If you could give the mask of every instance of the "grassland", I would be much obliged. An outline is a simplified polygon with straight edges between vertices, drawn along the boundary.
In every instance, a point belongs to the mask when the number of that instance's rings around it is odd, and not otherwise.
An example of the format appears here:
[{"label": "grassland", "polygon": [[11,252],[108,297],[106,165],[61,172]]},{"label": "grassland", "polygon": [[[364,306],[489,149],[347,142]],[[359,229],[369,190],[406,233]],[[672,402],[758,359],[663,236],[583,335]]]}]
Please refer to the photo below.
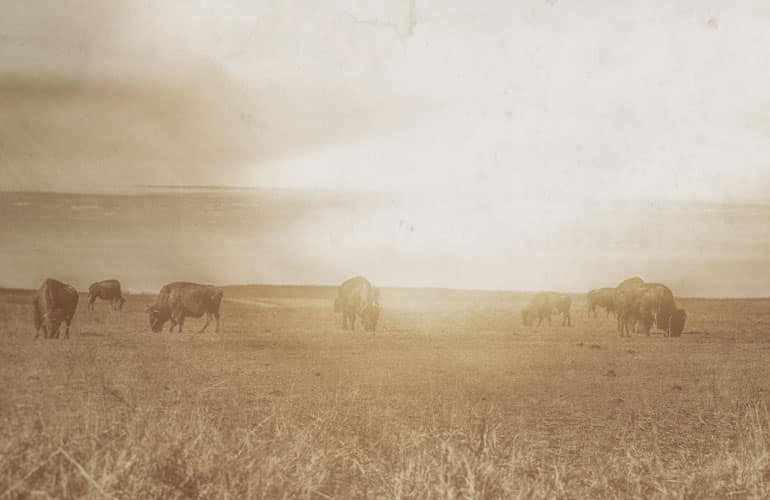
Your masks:
[{"label": "grassland", "polygon": [[516,313],[527,295],[481,292],[384,290],[380,331],[373,335],[342,331],[331,309],[329,289],[305,288],[238,287],[226,290],[221,335],[191,333],[201,323],[189,320],[186,333],[150,334],[143,309],[152,297],[132,295],[122,313],[111,312],[103,302],[90,314],[82,301],[70,340],[33,341],[27,293],[10,290],[0,294],[0,498],[577,498],[767,498],[770,494],[770,388],[770,300],[683,300],[690,317],[682,338],[644,337],[618,338],[612,320],[585,318],[582,298],[575,298],[574,327],[523,328]]}]

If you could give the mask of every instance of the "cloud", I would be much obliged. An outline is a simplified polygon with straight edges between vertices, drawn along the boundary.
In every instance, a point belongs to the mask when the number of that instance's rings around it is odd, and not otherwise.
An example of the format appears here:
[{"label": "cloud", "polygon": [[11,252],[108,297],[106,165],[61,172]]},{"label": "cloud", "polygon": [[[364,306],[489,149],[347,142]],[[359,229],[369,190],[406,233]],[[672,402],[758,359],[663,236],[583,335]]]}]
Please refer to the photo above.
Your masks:
[{"label": "cloud", "polygon": [[243,180],[242,169],[255,169],[276,158],[303,154],[395,126],[400,118],[399,103],[381,108],[334,88],[312,87],[307,88],[272,86],[248,88],[212,65],[202,65],[191,69],[160,72],[152,76],[100,77],[64,76],[57,74],[18,75],[0,80],[0,178],[5,189],[53,188],[74,184],[205,184],[216,185],[237,184]]}]

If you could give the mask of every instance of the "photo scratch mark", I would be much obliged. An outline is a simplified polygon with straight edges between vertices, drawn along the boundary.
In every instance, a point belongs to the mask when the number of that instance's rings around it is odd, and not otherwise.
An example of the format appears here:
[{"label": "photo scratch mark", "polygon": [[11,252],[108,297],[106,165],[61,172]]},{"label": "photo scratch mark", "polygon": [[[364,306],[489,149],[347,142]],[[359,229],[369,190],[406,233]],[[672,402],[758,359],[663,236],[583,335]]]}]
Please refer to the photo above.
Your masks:
[{"label": "photo scratch mark", "polygon": [[416,0],[406,0],[406,5],[403,14],[403,18],[399,20],[388,20],[384,18],[360,19],[353,17],[353,23],[392,29],[403,38],[407,38],[413,35],[418,21],[416,14]]}]

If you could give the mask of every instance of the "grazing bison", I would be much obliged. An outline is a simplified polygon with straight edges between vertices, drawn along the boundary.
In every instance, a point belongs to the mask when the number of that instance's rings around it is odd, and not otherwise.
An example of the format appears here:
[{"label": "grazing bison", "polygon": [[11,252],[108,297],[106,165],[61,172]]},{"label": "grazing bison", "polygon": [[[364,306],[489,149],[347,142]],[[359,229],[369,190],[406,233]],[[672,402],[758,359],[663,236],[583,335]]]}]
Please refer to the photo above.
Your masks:
[{"label": "grazing bison", "polygon": [[552,292],[542,292],[535,295],[528,305],[521,311],[523,324],[528,327],[534,320],[537,316],[538,321],[537,326],[542,324],[543,319],[547,319],[549,327],[551,325],[551,318],[554,311],[558,314],[562,314],[562,326],[571,326],[571,317],[570,313],[571,299],[567,294]]},{"label": "grazing bison", "polygon": [[647,283],[639,287],[640,294],[638,306],[639,308],[638,315],[643,331],[648,335],[653,324],[667,336],[680,336],[684,328],[687,316],[685,310],[676,306],[672,291],[666,286],[659,283]]},{"label": "grazing bison", "polygon": [[199,318],[205,314],[206,322],[199,332],[205,331],[212,317],[216,320],[215,332],[219,332],[220,305],[223,298],[223,291],[210,285],[204,285],[186,282],[173,282],[162,287],[155,304],[147,307],[151,330],[156,333],[161,331],[167,321],[171,321],[169,332],[177,325],[179,326],[178,332],[182,332],[185,317]]},{"label": "grazing bison", "polygon": [[645,283],[640,277],[634,277],[625,280],[618,285],[615,289],[614,300],[614,306],[617,319],[617,329],[621,336],[630,336],[630,327],[634,327],[638,318],[638,307],[639,295],[636,290]]},{"label": "grazing bison", "polygon": [[381,308],[379,302],[379,291],[366,279],[360,276],[356,276],[342,283],[338,291],[338,295],[334,303],[334,311],[342,313],[342,328],[347,330],[349,321],[351,331],[355,331],[356,317],[360,317],[365,331],[375,332]]},{"label": "grazing bison", "polygon": [[125,300],[122,294],[120,281],[113,279],[112,279],[92,283],[89,288],[88,307],[89,310],[94,310],[94,304],[97,298],[104,300],[109,301],[112,310],[122,310]]},{"label": "grazing bison", "polygon": [[670,289],[661,283],[641,283],[635,282],[636,286],[628,285],[619,290],[616,296],[616,303],[618,307],[619,323],[619,329],[621,336],[630,336],[631,328],[639,325],[644,333],[648,335],[653,325],[663,332],[665,336],[680,336],[685,326],[687,315],[685,310],[676,306],[673,295]]},{"label": "grazing bison", "polygon": [[596,311],[597,307],[601,307],[606,310],[607,318],[609,317],[610,313],[615,313],[614,304],[615,288],[600,288],[598,289],[594,289],[588,292],[587,297],[587,302],[588,306],[587,313],[590,316],[597,317],[597,313]]},{"label": "grazing bison", "polygon": [[76,311],[79,298],[77,290],[71,286],[50,278],[44,281],[33,300],[33,318],[36,331],[35,339],[39,338],[40,330],[43,330],[44,338],[59,338],[61,322],[66,323],[65,338],[69,338],[69,331],[72,319]]}]

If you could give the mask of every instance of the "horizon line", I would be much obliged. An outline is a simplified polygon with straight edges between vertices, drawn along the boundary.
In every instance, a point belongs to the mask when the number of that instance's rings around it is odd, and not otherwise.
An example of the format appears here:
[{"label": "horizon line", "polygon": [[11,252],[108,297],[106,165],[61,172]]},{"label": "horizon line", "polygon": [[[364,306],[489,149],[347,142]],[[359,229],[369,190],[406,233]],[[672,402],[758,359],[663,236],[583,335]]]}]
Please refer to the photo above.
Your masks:
[{"label": "horizon line", "polygon": [[[469,292],[527,294],[534,294],[544,292],[552,292],[565,293],[569,295],[586,295],[589,291],[567,291],[551,289],[543,290],[500,289],[490,288],[460,288],[441,286],[420,286],[386,285],[375,287],[381,290],[385,289],[400,290],[444,291],[451,292]],[[304,284],[248,283],[230,283],[219,285],[212,285],[218,288],[251,287],[322,288],[339,288],[339,284]],[[739,296],[688,295],[675,296],[676,300],[702,299],[709,300],[770,300],[770,296],[764,295],[755,296],[751,295]],[[0,291],[36,292],[37,288],[31,288],[7,286],[0,285]],[[127,288],[126,295],[157,295],[158,291],[149,291],[145,290],[131,291]],[[83,294],[89,292],[78,289],[78,293]]]},{"label": "horizon line", "polygon": [[[235,185],[193,184],[123,184],[115,185],[93,184],[74,184],[55,187],[40,187],[25,189],[7,189],[0,186],[0,194],[82,194],[86,195],[109,194],[121,194],[110,191],[129,190],[141,192],[145,190],[149,192],[177,192],[185,190],[199,192],[244,192],[265,190],[295,192],[317,192],[359,194],[364,193],[386,195],[397,195],[426,194],[422,191],[411,191],[377,190],[366,188],[310,186],[302,186],[268,185],[264,184],[239,186]],[[755,197],[743,198],[732,197],[720,198],[657,198],[633,195],[635,196],[613,196],[605,199],[579,198],[566,197],[562,199],[584,204],[592,204],[602,202],[619,202],[636,201],[667,203],[720,204],[737,204],[770,205],[770,198],[759,198]]]}]

